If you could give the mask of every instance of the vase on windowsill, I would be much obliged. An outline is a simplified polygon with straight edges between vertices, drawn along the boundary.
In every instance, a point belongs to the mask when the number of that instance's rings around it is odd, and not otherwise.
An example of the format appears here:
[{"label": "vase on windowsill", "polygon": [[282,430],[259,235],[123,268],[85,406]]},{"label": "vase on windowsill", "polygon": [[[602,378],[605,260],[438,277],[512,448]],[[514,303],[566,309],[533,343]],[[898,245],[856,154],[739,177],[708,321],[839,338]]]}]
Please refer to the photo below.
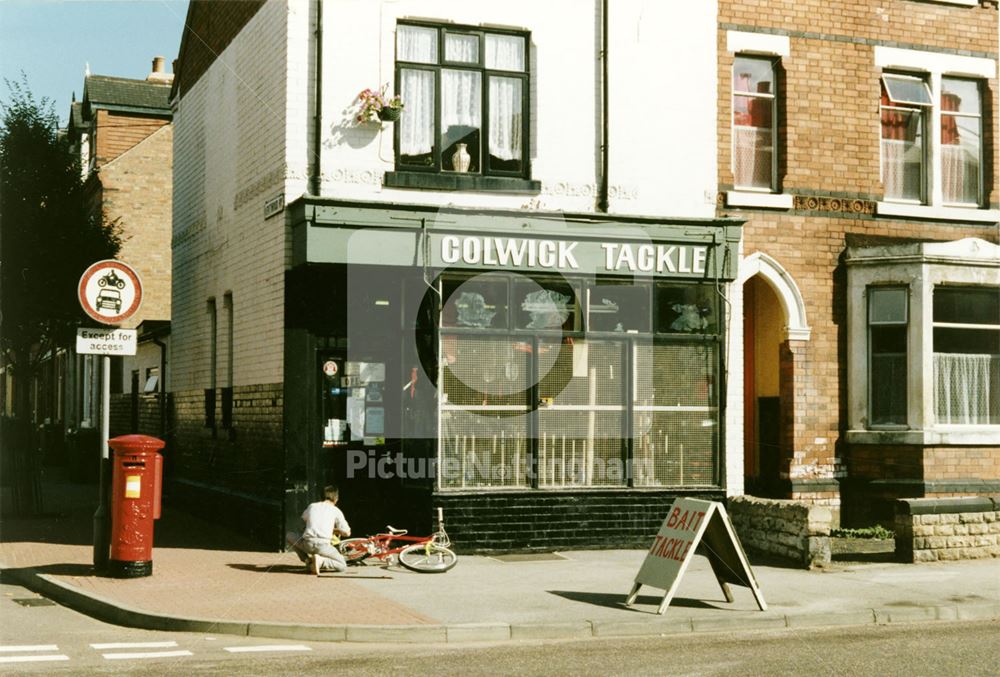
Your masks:
[{"label": "vase on windowsill", "polygon": [[452,164],[455,171],[464,173],[468,172],[471,162],[471,157],[467,150],[467,144],[463,143],[457,143],[457,149],[452,156]]}]

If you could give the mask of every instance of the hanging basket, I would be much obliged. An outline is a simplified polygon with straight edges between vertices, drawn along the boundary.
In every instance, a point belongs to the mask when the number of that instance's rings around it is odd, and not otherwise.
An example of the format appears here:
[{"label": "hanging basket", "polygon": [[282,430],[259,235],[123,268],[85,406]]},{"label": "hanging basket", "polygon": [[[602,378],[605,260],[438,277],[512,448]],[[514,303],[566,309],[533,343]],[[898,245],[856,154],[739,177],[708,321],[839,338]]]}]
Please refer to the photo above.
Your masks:
[{"label": "hanging basket", "polygon": [[384,107],[377,112],[379,119],[384,122],[394,122],[399,120],[402,112],[402,108]]}]

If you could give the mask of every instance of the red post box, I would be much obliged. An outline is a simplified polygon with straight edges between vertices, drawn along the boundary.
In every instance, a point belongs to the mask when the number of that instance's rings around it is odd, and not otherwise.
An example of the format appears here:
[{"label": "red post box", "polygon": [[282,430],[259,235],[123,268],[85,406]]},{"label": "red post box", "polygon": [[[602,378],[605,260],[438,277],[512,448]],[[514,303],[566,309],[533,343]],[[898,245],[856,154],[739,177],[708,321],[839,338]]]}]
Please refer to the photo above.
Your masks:
[{"label": "red post box", "polygon": [[111,549],[107,572],[112,576],[122,578],[151,576],[154,520],[160,518],[163,456],[157,451],[165,446],[165,441],[153,437],[133,434],[116,437],[107,442],[113,451],[111,492]]}]

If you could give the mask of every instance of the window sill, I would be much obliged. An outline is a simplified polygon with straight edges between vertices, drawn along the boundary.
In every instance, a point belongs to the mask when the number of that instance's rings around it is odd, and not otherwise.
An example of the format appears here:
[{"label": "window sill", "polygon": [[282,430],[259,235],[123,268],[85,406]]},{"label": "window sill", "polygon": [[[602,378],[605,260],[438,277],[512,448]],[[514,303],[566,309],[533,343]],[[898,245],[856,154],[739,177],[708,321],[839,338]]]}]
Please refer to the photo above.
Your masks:
[{"label": "window sill", "polygon": [[922,205],[880,201],[877,205],[877,214],[881,216],[896,216],[912,218],[968,222],[995,223],[1000,220],[1000,210]]},{"label": "window sill", "polygon": [[789,194],[763,193],[742,191],[729,191],[726,195],[727,205],[733,207],[752,207],[776,209],[791,209],[793,205],[793,196]]},{"label": "window sill", "polygon": [[927,430],[849,430],[846,434],[846,443],[864,445],[914,445],[918,446],[939,445],[997,445],[1000,441],[1000,426],[994,425],[982,426],[940,426]]},{"label": "window sill", "polygon": [[510,193],[539,193],[541,186],[540,181],[509,177],[484,176],[469,174],[417,172],[397,171],[399,172],[387,172],[384,177],[385,187],[459,191],[506,192]]}]

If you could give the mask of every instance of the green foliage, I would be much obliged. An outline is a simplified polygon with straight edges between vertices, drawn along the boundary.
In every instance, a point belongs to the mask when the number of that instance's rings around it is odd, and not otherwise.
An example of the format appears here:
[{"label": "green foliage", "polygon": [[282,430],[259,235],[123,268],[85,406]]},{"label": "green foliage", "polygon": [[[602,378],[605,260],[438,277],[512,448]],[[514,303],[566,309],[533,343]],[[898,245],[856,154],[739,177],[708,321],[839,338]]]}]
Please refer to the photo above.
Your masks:
[{"label": "green foliage", "polygon": [[114,257],[120,247],[120,237],[116,225],[104,223],[99,210],[89,208],[78,159],[58,133],[56,116],[52,102],[46,98],[37,100],[28,87],[26,76],[22,75],[20,83],[6,80],[9,96],[0,103],[0,287],[0,310],[3,320],[2,347],[7,359],[19,366],[32,367],[24,362],[32,355],[40,355],[54,345],[64,345],[70,342],[83,316],[77,298],[76,286],[83,271],[94,261]]},{"label": "green foliage", "polygon": [[835,529],[831,531],[831,536],[843,538],[864,539],[890,539],[894,538],[894,532],[880,525],[876,525],[871,527],[843,529]]}]

